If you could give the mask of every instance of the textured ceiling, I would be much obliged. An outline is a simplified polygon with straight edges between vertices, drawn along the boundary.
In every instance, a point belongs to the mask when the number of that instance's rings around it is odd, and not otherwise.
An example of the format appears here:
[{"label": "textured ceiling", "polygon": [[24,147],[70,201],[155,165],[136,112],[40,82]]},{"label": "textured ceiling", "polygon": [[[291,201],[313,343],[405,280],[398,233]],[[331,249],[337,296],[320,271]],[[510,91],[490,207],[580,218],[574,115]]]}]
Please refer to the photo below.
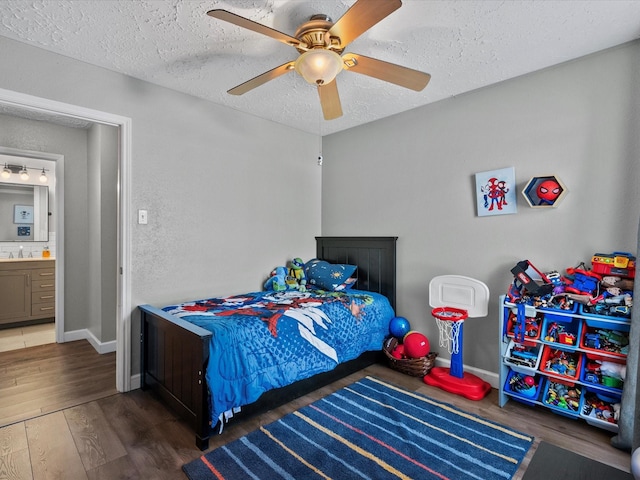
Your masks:
[{"label": "textured ceiling", "polygon": [[346,50],[431,73],[431,83],[420,93],[348,71],[341,72],[337,79],[344,115],[336,120],[323,121],[316,89],[293,72],[271,81],[241,96],[231,96],[225,91],[251,78],[297,57],[296,49],[270,38],[207,16],[209,9],[225,9],[290,35],[314,13],[325,13],[335,21],[353,4],[355,0],[230,0],[226,1],[132,0],[93,0],[53,1],[1,0],[0,5],[0,35],[224,105],[312,133],[329,134],[466,92],[640,38],[640,1],[606,0],[592,1],[556,0],[502,1],[480,0],[404,0],[402,7],[376,25],[349,45]]}]

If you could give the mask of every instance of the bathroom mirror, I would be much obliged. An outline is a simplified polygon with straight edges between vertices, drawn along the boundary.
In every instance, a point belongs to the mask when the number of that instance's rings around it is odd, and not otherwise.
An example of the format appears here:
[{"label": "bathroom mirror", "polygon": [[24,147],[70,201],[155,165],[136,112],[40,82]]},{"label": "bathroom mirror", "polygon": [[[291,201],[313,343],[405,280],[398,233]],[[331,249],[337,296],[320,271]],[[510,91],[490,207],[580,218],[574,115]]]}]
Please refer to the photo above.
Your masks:
[{"label": "bathroom mirror", "polygon": [[44,242],[48,241],[48,218],[49,214],[48,207],[49,194],[47,186],[4,183],[0,183],[0,242],[26,242],[35,241]]}]

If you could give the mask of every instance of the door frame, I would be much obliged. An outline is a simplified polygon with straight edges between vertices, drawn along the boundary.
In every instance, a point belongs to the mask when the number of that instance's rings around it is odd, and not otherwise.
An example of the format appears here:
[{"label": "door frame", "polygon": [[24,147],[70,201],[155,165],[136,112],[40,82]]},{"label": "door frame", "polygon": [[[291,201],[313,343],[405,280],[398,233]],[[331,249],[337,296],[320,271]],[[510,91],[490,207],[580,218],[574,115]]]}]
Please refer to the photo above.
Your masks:
[{"label": "door frame", "polygon": [[[35,112],[46,115],[68,117],[117,127],[119,132],[117,201],[118,218],[117,251],[118,273],[116,324],[116,387],[119,392],[125,392],[132,389],[131,372],[131,260],[130,256],[131,248],[131,189],[132,119],[122,116],[34,96],[0,88],[0,104],[21,110]],[[63,169],[60,176],[56,165],[56,177],[63,178]],[[65,248],[61,240],[61,245],[57,244],[57,248]],[[58,241],[60,233],[64,236],[63,232],[56,232]],[[55,339],[59,339],[57,331]],[[65,168],[61,162],[61,168]]]}]

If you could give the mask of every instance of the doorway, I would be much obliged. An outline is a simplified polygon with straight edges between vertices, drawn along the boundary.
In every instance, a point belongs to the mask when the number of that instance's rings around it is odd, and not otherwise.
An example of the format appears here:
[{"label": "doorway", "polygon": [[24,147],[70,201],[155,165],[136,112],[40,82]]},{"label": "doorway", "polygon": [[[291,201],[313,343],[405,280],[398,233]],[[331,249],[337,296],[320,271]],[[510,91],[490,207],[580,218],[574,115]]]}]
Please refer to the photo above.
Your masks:
[{"label": "doorway", "polygon": [[[63,103],[6,90],[0,89],[0,102],[5,112],[13,110],[24,115],[31,113],[36,114],[41,119],[48,117],[52,120],[58,118],[91,122],[116,127],[118,131],[117,202],[117,259],[116,263],[117,277],[116,335],[116,387],[119,392],[132,390],[131,365],[131,313],[130,272],[131,268],[130,255],[130,178],[131,146],[131,119],[112,114]],[[61,242],[56,253],[64,258],[64,244]],[[64,312],[63,308],[56,307],[57,311]],[[64,292],[64,287],[59,290]]]}]

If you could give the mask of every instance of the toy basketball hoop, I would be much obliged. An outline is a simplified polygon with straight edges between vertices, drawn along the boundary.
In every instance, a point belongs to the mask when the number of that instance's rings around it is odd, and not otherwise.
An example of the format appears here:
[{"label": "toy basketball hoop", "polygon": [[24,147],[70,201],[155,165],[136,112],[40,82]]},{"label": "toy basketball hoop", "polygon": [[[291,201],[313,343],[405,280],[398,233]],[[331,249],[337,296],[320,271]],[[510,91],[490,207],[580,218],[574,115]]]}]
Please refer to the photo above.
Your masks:
[{"label": "toy basketball hoop", "polygon": [[486,316],[488,311],[489,291],[485,284],[472,278],[456,275],[444,275],[433,278],[429,285],[430,299],[430,306],[434,307],[431,313],[435,320],[440,334],[439,343],[441,348],[446,348],[451,355],[450,368],[440,367],[433,367],[429,374],[425,375],[423,379],[426,384],[438,387],[446,391],[463,396],[472,400],[481,400],[491,389],[491,385],[473,374],[463,372],[463,324],[466,319],[470,318]]},{"label": "toy basketball hoop", "polygon": [[468,311],[450,307],[437,307],[432,310],[432,315],[435,319],[439,332],[439,344],[441,348],[446,348],[450,354],[455,354],[459,353],[459,337],[462,324],[468,316]]}]

